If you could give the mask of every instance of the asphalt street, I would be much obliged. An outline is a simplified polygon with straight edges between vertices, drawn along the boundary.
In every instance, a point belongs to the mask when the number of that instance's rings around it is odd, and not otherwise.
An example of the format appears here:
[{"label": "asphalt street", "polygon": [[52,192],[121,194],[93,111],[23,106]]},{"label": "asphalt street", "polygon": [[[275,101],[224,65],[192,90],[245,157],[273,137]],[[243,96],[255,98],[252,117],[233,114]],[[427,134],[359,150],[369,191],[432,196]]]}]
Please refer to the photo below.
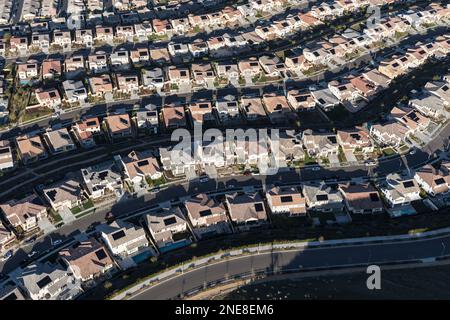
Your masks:
[{"label": "asphalt street", "polygon": [[185,293],[207,283],[223,280],[225,276],[232,277],[252,270],[256,271],[261,270],[269,271],[276,270],[300,270],[304,268],[327,268],[357,265],[364,265],[391,262],[426,259],[432,257],[437,257],[449,254],[450,235],[439,238],[386,243],[323,248],[310,248],[297,250],[262,253],[254,255],[225,259],[213,264],[189,271],[150,287],[145,291],[131,298],[135,300],[151,300],[176,298],[181,293]]}]

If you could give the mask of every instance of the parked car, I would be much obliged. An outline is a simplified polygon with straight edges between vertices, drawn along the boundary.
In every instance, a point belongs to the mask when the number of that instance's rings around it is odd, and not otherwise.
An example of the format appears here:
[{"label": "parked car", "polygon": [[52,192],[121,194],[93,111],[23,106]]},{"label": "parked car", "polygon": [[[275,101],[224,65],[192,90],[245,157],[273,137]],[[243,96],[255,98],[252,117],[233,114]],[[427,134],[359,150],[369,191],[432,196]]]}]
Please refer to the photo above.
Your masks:
[{"label": "parked car", "polygon": [[204,183],[210,180],[209,179],[208,177],[201,177],[199,180],[199,182]]},{"label": "parked car", "polygon": [[8,250],[3,256],[2,260],[5,260],[3,261],[7,260],[12,257],[13,253],[13,250]]},{"label": "parked car", "polygon": [[26,240],[25,241],[26,244],[30,244],[34,243],[37,239],[37,236],[33,236],[28,239]]},{"label": "parked car", "polygon": [[31,258],[37,254],[38,252],[34,250],[28,254],[28,257]]},{"label": "parked car", "polygon": [[62,240],[60,239],[58,239],[54,241],[52,239],[52,245],[54,246],[58,245],[62,243]]}]

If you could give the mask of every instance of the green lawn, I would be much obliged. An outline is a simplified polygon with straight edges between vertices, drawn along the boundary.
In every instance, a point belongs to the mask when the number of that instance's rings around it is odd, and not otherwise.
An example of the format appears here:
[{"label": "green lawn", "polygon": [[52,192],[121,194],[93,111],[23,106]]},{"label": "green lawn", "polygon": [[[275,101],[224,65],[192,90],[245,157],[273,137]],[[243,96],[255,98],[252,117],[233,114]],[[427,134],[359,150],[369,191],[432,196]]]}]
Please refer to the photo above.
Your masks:
[{"label": "green lawn", "polygon": [[388,148],[383,149],[383,154],[387,156],[390,156],[396,153],[392,148],[388,147]]}]

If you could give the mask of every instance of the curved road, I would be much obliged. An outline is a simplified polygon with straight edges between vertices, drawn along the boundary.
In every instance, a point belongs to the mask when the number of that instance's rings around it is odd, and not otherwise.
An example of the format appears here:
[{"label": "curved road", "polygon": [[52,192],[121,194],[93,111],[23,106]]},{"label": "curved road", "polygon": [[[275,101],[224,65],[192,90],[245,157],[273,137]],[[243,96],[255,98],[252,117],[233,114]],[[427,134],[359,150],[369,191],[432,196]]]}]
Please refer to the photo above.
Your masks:
[{"label": "curved road", "polygon": [[340,266],[362,265],[401,261],[416,260],[446,255],[450,253],[450,234],[434,238],[358,245],[335,247],[299,249],[265,253],[226,259],[207,266],[202,267],[189,271],[150,287],[132,298],[134,300],[172,299],[177,297],[181,292],[185,293],[201,286],[206,282],[219,281],[227,275],[231,277],[248,271],[261,269],[272,270],[274,266],[278,269],[289,270],[303,268],[330,268]]}]

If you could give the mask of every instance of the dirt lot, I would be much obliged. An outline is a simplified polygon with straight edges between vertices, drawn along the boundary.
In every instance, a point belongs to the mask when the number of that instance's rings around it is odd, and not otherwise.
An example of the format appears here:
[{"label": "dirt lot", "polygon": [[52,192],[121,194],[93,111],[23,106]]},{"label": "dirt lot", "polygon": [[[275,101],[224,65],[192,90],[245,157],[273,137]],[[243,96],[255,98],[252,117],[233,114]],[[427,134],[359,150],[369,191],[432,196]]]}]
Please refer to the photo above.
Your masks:
[{"label": "dirt lot", "polygon": [[273,281],[250,285],[239,288],[220,299],[254,300],[261,299],[277,300],[294,299],[396,299],[450,299],[450,265],[442,266],[381,271],[381,290],[368,290],[366,286],[367,274],[363,272],[310,278],[293,278],[286,280]]}]

